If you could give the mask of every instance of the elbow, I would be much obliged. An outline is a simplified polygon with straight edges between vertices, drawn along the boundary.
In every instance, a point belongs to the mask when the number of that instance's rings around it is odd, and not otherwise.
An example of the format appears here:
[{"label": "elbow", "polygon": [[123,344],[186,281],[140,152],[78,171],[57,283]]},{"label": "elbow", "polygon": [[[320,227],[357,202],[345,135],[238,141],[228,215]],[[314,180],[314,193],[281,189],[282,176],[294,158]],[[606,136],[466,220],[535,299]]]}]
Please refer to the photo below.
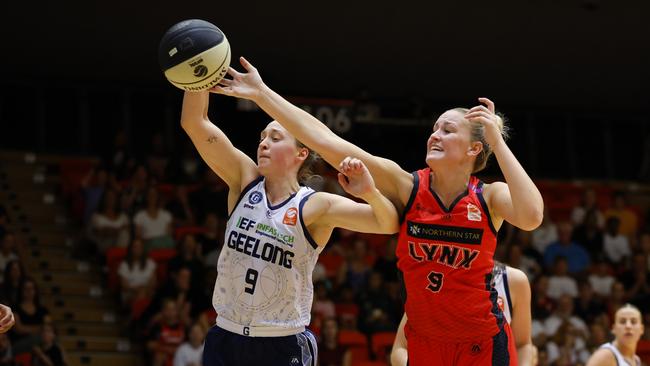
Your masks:
[{"label": "elbow", "polygon": [[520,225],[516,225],[521,229],[527,231],[531,231],[539,227],[543,220],[543,206],[538,208],[533,208],[524,214],[519,221]]}]

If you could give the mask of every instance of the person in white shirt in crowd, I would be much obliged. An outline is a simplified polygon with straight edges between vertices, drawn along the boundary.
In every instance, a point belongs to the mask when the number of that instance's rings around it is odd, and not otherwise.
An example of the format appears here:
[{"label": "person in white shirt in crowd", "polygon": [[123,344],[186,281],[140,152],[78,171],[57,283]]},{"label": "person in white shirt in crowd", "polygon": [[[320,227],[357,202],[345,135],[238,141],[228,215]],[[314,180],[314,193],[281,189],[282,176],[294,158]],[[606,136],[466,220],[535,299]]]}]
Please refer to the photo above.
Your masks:
[{"label": "person in white shirt in crowd", "polygon": [[605,298],[609,297],[611,293],[612,286],[616,280],[612,275],[612,271],[610,265],[603,259],[599,259],[595,264],[593,273],[589,275],[588,280],[592,287],[596,295],[600,297]]},{"label": "person in white shirt in crowd", "polygon": [[130,305],[134,300],[146,297],[151,297],[155,288],[156,278],[156,263],[152,259],[148,257],[143,241],[137,238],[132,241],[127,250],[127,254],[125,258],[120,264],[118,268],[118,274],[120,278],[122,301],[124,305]]},{"label": "person in white shirt in crowd", "polygon": [[203,340],[204,342],[205,333],[202,327],[197,322],[190,327],[189,334],[189,339],[178,347],[175,353],[173,361],[173,366],[202,366],[202,357],[204,345]]},{"label": "person in white shirt in crowd", "polygon": [[147,189],[146,203],[146,207],[135,214],[134,221],[136,232],[136,237],[141,238],[144,240],[149,249],[170,248],[174,247],[174,242],[172,236],[172,231],[173,217],[168,211],[161,207],[159,197],[159,193],[156,187],[152,186]]},{"label": "person in white shirt in crowd", "polygon": [[557,309],[544,322],[544,333],[549,337],[554,336],[558,331],[564,322],[569,322],[580,335],[576,341],[584,346],[585,342],[589,334],[588,328],[585,322],[579,317],[574,314],[574,300],[568,295],[562,295],[558,301]]},{"label": "person in white shirt in crowd", "polygon": [[553,273],[549,278],[549,282],[547,295],[551,298],[557,300],[563,295],[568,295],[572,298],[576,298],[578,295],[578,288],[576,280],[572,277],[568,275],[568,266],[566,258],[560,256],[555,259],[554,269]]},{"label": "person in white shirt in crowd", "polygon": [[608,260],[614,264],[618,264],[626,258],[629,258],[631,254],[629,243],[627,237],[619,233],[620,223],[620,219],[617,217],[609,217],[606,222],[606,229],[603,238],[603,248]]},{"label": "person in white shirt in crowd", "polygon": [[89,237],[96,245],[99,252],[103,254],[111,247],[119,247],[124,248],[128,246],[130,239],[130,224],[128,216],[121,210],[118,200],[118,194],[115,190],[107,189],[104,193],[96,212],[92,214],[89,229]]}]

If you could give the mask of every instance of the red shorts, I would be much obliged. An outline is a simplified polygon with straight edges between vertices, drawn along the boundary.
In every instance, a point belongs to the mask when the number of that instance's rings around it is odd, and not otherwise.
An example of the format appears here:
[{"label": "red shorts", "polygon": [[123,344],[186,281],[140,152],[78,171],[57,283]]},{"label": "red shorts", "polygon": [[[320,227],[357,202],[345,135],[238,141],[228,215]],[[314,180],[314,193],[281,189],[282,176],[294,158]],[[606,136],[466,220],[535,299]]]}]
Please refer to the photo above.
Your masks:
[{"label": "red shorts", "polygon": [[408,334],[407,338],[408,350],[408,366],[457,365],[502,366],[517,366],[517,360],[516,347],[509,324],[505,323],[503,328],[496,336],[479,340],[459,343],[432,341],[426,338],[418,337],[414,334]]}]

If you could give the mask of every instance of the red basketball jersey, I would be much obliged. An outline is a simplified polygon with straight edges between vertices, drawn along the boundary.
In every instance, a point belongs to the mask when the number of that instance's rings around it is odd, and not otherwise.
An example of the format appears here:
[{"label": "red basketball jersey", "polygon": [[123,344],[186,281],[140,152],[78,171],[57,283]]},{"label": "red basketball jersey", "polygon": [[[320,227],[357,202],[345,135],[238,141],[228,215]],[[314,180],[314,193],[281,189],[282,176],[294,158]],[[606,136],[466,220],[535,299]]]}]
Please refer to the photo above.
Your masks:
[{"label": "red basketball jersey", "polygon": [[408,318],[406,333],[440,342],[461,342],[494,336],[502,327],[504,317],[497,304],[497,293],[491,284],[493,257],[496,246],[496,231],[492,224],[487,206],[482,194],[483,183],[473,175],[470,179],[467,191],[456,198],[449,208],[445,207],[437,195],[430,188],[430,168],[414,172],[414,188],[406,208],[399,235],[397,251],[398,267],[401,272],[406,290],[405,312]]}]

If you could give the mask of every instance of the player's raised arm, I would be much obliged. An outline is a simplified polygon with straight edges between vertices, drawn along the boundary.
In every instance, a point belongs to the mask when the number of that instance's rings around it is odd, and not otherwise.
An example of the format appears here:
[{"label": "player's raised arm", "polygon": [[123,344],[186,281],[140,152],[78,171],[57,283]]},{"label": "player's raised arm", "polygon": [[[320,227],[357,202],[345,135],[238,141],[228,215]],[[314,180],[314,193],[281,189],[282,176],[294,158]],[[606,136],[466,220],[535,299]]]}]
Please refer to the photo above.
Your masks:
[{"label": "player's raised arm", "polygon": [[208,119],[209,91],[202,92],[185,92],[183,102],[181,121],[181,125],[190,138],[203,159],[211,169],[217,173],[228,185],[232,194],[238,195],[242,188],[258,175],[256,163],[242,152],[234,147],[226,135]]},{"label": "player's raised arm", "polygon": [[373,176],[378,189],[394,203],[400,200],[406,202],[412,183],[412,176],[407,172],[403,170],[393,161],[375,156],[336,135],[325,125],[311,115],[288,101],[264,84],[256,68],[242,57],[240,60],[247,73],[240,73],[230,67],[229,72],[232,79],[223,79],[218,86],[211,90],[218,93],[252,100],[273,118],[283,125],[298,140],[321,155],[330,165],[335,166],[347,156],[352,156],[356,157],[364,162]]}]

